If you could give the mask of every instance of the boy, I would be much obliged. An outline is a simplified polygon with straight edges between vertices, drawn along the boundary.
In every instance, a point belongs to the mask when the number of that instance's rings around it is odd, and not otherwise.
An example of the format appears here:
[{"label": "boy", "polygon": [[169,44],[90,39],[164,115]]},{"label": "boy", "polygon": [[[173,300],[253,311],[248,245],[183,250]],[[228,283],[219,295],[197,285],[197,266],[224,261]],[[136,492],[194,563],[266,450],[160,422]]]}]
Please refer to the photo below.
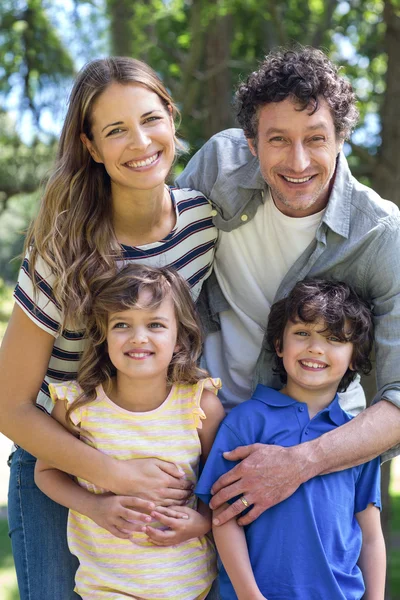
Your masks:
[{"label": "boy", "polygon": [[[255,521],[243,529],[233,520],[213,528],[215,540],[223,563],[220,574],[221,600],[360,600],[383,600],[386,562],[384,542],[380,524],[380,497],[379,458],[371,462],[342,471],[316,477],[306,482],[290,497],[266,511]],[[224,459],[223,453],[237,447],[256,443],[273,444],[286,447],[311,440],[349,421],[352,417],[341,409],[338,403],[337,391],[343,391],[359,372],[368,373],[371,367],[369,359],[373,338],[372,316],[369,309],[345,283],[321,280],[306,280],[296,284],[290,295],[272,306],[267,329],[268,344],[275,355],[275,367],[285,385],[280,392],[259,384],[251,400],[234,408],[222,424],[196,489],[197,496],[209,503],[213,483],[236,464]],[[241,496],[243,508],[251,510],[251,495]],[[226,505],[215,512],[215,518]]]}]

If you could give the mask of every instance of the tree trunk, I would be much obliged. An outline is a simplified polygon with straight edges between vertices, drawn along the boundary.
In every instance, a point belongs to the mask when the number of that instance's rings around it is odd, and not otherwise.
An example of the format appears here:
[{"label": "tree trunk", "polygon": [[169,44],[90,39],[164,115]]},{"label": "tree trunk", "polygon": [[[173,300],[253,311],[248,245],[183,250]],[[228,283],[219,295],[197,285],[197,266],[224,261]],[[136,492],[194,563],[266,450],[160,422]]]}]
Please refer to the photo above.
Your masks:
[{"label": "tree trunk", "polygon": [[400,106],[399,102],[400,94],[400,12],[395,10],[391,0],[386,0],[384,10],[384,18],[386,25],[385,47],[387,55],[386,90],[381,116],[382,126],[382,143],[379,151],[376,169],[372,179],[373,188],[383,197],[394,202],[400,207]]}]

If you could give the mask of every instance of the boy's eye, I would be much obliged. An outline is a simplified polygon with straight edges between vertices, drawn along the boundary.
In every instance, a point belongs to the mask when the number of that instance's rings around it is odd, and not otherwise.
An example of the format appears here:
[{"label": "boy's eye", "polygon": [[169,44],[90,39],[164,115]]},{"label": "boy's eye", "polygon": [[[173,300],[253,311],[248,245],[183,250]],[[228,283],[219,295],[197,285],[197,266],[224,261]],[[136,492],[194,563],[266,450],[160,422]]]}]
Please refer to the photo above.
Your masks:
[{"label": "boy's eye", "polygon": [[310,334],[308,332],[304,331],[298,331],[294,333],[296,334],[294,335],[303,336],[301,337],[306,337]]},{"label": "boy's eye", "polygon": [[329,341],[341,343],[345,343],[347,341],[339,338],[340,337],[334,336],[330,336],[327,338]]}]

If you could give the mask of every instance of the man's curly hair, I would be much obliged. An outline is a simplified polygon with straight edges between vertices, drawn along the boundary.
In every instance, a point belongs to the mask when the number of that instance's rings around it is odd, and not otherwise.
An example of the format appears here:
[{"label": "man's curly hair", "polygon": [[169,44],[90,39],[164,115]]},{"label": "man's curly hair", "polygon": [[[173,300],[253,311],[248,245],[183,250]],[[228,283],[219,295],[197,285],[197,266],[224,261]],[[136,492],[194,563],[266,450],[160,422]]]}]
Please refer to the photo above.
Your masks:
[{"label": "man's curly hair", "polygon": [[297,47],[293,49],[278,49],[271,52],[267,55],[258,70],[250,74],[246,81],[239,86],[235,98],[235,105],[238,122],[244,131],[246,138],[257,139],[258,121],[259,108],[268,103],[279,102],[289,98],[299,105],[299,111],[311,107],[311,115],[318,109],[320,97],[325,99],[331,111],[337,137],[344,140],[350,136],[352,130],[357,122],[359,114],[355,105],[356,97],[351,85],[346,79],[338,74],[338,69],[321,50],[310,47]]}]

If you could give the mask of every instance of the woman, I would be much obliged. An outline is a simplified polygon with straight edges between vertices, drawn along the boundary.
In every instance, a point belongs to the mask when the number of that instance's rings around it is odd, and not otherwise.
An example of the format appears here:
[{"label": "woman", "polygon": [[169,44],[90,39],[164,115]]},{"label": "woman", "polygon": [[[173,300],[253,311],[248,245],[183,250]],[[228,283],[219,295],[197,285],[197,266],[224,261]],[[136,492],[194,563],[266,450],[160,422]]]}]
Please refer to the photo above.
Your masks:
[{"label": "woman", "polygon": [[[25,257],[15,292],[15,305],[0,353],[0,378],[1,384],[0,429],[19,446],[12,456],[9,501],[10,530],[21,600],[67,600],[73,597],[73,578],[77,566],[67,548],[66,539],[67,510],[49,500],[36,487],[33,480],[34,455],[66,472],[112,490],[116,495],[131,496],[129,506],[138,511],[149,509],[149,501],[165,504],[185,502],[190,492],[189,485],[175,465],[155,459],[126,461],[111,459],[75,438],[46,414],[51,412],[48,386],[50,382],[75,378],[84,343],[82,328],[90,308],[92,289],[124,263],[135,261],[161,266],[173,265],[187,280],[196,299],[204,280],[210,273],[217,233],[211,222],[211,208],[202,194],[188,190],[171,190],[164,184],[175,157],[176,143],[174,121],[177,115],[176,107],[157,75],[145,63],[127,58],[111,58],[93,61],[83,68],[74,85],[61,135],[56,164],[46,187],[38,215],[28,232]],[[132,531],[135,525],[126,523]]]}]

